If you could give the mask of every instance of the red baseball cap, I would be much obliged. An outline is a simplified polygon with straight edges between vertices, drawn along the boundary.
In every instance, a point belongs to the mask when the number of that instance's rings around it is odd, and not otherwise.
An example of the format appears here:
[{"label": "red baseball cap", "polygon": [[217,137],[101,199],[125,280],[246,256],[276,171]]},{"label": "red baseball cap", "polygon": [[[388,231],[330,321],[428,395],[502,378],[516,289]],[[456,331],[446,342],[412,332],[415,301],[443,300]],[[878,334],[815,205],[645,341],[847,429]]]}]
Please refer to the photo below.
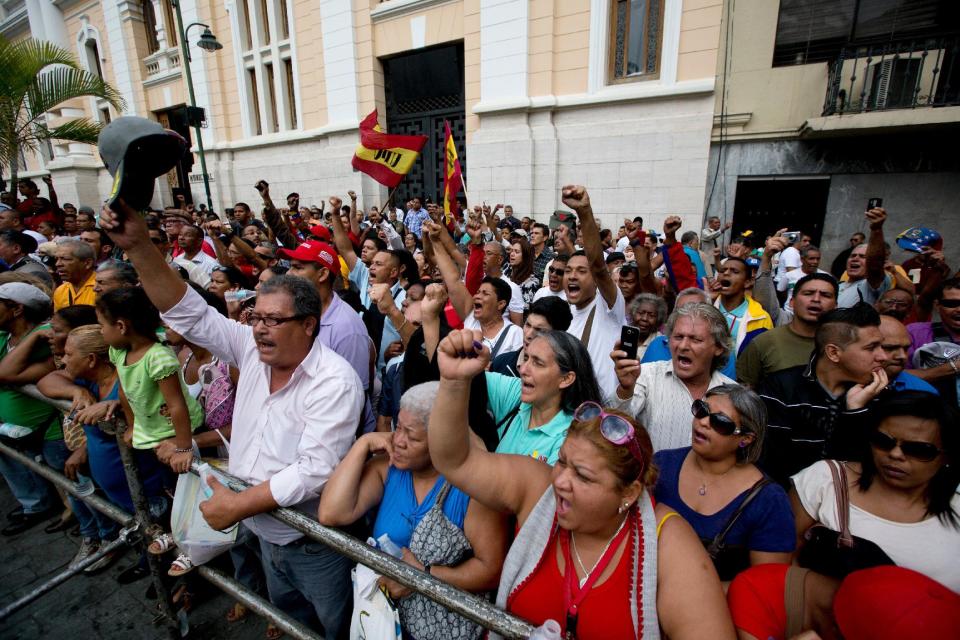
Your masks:
[{"label": "red baseball cap", "polygon": [[315,241],[304,241],[294,250],[290,250],[283,248],[279,249],[277,253],[280,257],[307,262],[315,262],[327,268],[335,273],[339,273],[340,269],[339,264],[339,257],[335,249],[325,242]]},{"label": "red baseball cap", "polygon": [[848,640],[877,640],[911,638],[922,638],[926,640],[944,640],[956,638],[960,627],[960,595],[923,574],[902,567],[881,566],[852,573],[843,581],[834,599],[834,615],[844,638]]},{"label": "red baseball cap", "polygon": [[326,226],[318,224],[311,227],[309,229],[310,234],[323,241],[328,242],[331,240],[331,234],[329,230]]}]

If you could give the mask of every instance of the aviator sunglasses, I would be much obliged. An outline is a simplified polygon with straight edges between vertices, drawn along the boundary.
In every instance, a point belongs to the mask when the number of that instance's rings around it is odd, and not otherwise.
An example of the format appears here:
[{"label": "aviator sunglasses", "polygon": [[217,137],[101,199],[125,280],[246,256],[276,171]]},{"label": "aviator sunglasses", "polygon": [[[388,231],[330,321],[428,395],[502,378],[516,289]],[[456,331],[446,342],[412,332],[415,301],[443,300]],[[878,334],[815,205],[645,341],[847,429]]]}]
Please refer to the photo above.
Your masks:
[{"label": "aviator sunglasses", "polygon": [[912,458],[922,462],[930,462],[937,458],[943,451],[934,444],[928,442],[900,440],[878,430],[874,430],[870,435],[870,442],[873,447],[884,452],[889,452],[899,445],[899,447],[904,456]]},{"label": "aviator sunglasses", "polygon": [[574,419],[582,423],[600,417],[600,431],[604,438],[613,444],[628,447],[631,453],[640,463],[644,465],[644,458],[641,450],[635,439],[635,431],[633,425],[623,417],[605,412],[599,404],[591,401],[585,401],[574,411]]},{"label": "aviator sunglasses", "polygon": [[730,417],[722,413],[711,413],[709,406],[705,401],[697,399],[693,402],[691,408],[692,413],[695,418],[700,419],[709,418],[709,423],[712,430],[721,435],[725,436],[738,435],[743,432],[742,428],[737,425]]}]

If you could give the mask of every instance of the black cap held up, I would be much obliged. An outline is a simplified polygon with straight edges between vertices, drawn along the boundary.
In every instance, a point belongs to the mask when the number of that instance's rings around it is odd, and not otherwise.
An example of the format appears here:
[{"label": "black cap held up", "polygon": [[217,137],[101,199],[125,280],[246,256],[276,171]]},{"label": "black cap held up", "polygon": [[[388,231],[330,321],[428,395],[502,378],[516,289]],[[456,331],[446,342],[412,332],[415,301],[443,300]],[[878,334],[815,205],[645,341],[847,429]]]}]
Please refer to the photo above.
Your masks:
[{"label": "black cap held up", "polygon": [[107,202],[108,206],[112,204],[121,197],[127,205],[139,211],[148,207],[152,198],[155,179],[171,170],[190,148],[188,142],[177,133],[163,128],[159,123],[137,116],[124,116],[114,120],[101,131],[98,142],[98,148],[102,159],[108,171],[115,179]]}]

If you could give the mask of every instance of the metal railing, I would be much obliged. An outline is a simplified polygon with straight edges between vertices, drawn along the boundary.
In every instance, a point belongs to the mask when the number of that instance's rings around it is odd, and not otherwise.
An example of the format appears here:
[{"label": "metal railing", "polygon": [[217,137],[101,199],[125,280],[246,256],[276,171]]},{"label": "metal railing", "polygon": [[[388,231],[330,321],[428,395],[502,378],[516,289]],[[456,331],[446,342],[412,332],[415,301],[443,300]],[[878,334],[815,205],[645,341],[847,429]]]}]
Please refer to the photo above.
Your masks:
[{"label": "metal railing", "polygon": [[[300,512],[285,507],[269,513],[272,517],[343,555],[370,568],[431,599],[452,611],[506,638],[528,638],[534,629],[529,623],[508,613],[476,595],[458,589],[368,545],[364,542],[337,529],[323,526]],[[119,419],[115,424],[101,423],[100,428],[116,435],[136,514],[132,515],[97,495],[79,495],[73,482],[63,475],[0,442],[0,453],[17,460],[41,476],[125,527],[120,538],[107,548],[118,548],[124,544],[141,545],[158,534],[159,530],[151,523],[142,484],[131,449],[124,443],[122,437],[125,427]],[[299,640],[320,640],[320,636],[232,578],[213,568],[200,566],[195,569],[205,579],[242,603],[255,613],[267,618],[288,635]],[[159,557],[147,554],[159,604],[171,638],[181,638],[180,621],[174,612],[169,594],[160,576]],[[57,586],[97,560],[68,569],[28,592],[0,611],[0,621]],[[31,385],[19,389],[24,393],[67,412],[71,403],[48,398]],[[243,491],[251,485],[225,472],[217,470],[227,487],[235,491]],[[191,465],[191,472],[198,473],[198,460]]]},{"label": "metal railing", "polygon": [[830,64],[829,78],[823,112],[824,116],[842,114],[942,106],[960,105],[960,35],[943,36],[872,44],[849,45],[842,48],[838,58]]}]

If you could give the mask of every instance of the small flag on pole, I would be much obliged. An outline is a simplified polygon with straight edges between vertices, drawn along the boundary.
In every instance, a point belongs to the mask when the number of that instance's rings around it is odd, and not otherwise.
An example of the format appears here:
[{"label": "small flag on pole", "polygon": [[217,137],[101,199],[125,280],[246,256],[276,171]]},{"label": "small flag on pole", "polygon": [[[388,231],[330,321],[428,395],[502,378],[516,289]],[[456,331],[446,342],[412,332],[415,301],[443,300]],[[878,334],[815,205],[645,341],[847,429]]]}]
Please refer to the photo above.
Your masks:
[{"label": "small flag on pole", "polygon": [[443,205],[445,221],[449,225],[453,220],[453,215],[458,206],[456,195],[462,188],[463,178],[455,143],[453,139],[449,123],[445,120],[444,169],[444,190]]},{"label": "small flag on pole", "polygon": [[360,124],[360,142],[351,163],[353,168],[370,176],[379,183],[391,188],[396,187],[405,175],[409,172],[419,156],[419,152],[427,141],[427,137],[418,135],[392,135],[383,132],[378,123],[377,111],[373,110]]}]

